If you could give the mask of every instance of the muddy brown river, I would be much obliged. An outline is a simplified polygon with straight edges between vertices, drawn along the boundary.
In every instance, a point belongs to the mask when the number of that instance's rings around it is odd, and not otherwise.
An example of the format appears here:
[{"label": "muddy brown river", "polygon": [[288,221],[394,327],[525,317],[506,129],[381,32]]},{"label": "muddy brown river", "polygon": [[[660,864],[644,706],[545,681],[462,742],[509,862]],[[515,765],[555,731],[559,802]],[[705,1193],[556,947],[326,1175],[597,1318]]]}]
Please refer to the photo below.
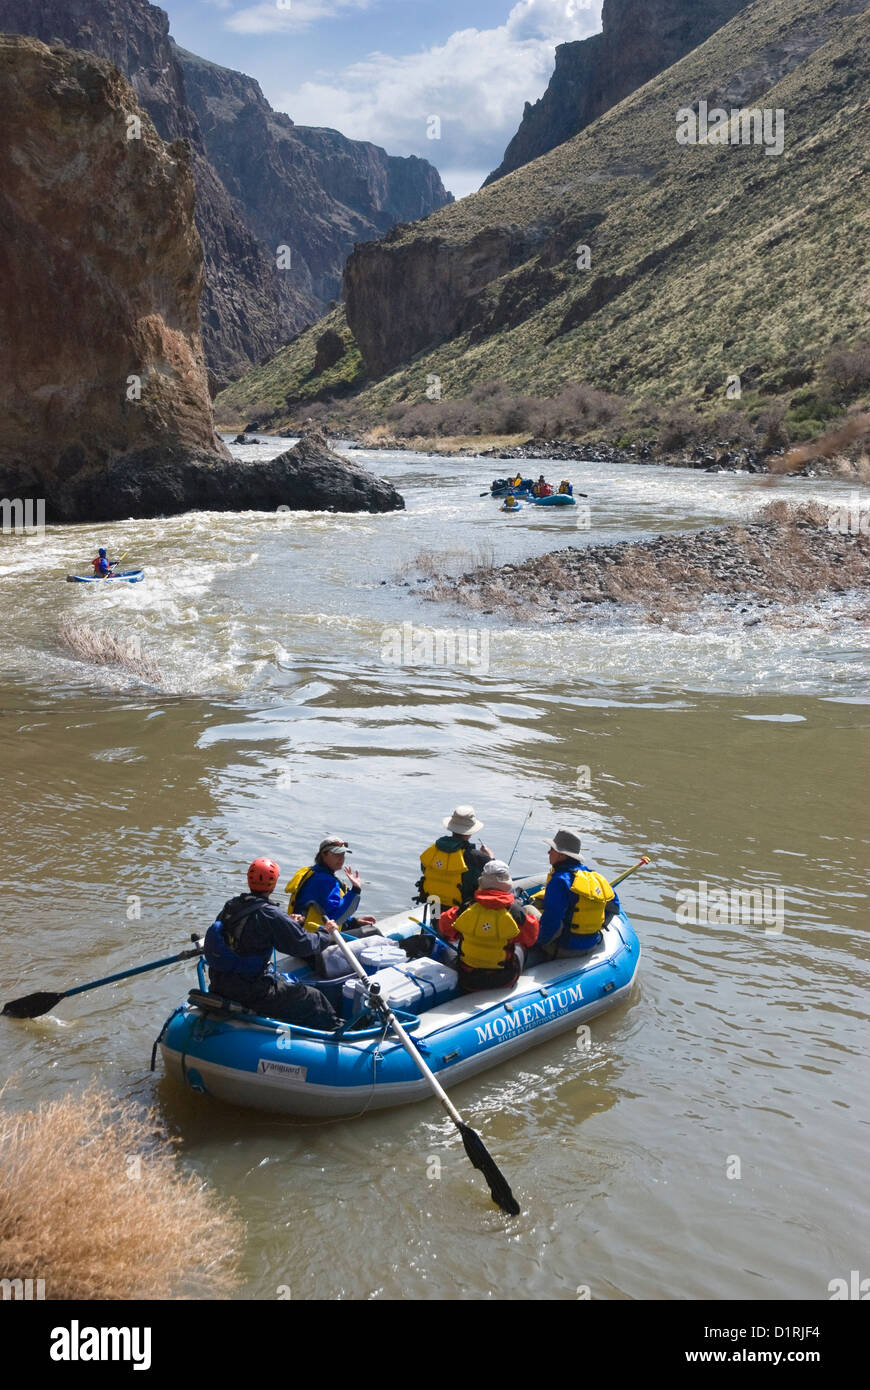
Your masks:
[{"label": "muddy brown river", "polygon": [[[409,904],[420,856],[455,803],[473,801],[490,848],[506,859],[530,806],[532,815],[513,863],[518,874],[546,869],[545,840],[560,822],[580,827],[588,861],[612,876],[647,852],[654,863],[620,890],[645,952],[633,998],[594,1023],[588,1049],[570,1032],[456,1088],[453,1100],[483,1135],[524,1206],[519,1220],[500,1217],[436,1102],[324,1124],[225,1108],[149,1072],[152,1040],[194,979],[181,965],[72,999],[38,1021],[0,1020],[10,1105],[26,1106],[97,1080],[112,1091],[154,1105],[180,1139],[183,1162],[236,1202],[248,1228],[242,1298],[376,1298],[575,1299],[585,1287],[594,1298],[829,1299],[828,1283],[866,1265],[868,972],[866,603],[847,593],[792,609],[709,606],[669,627],[615,611],[591,629],[553,623],[529,627],[423,600],[426,578],[493,559],[745,518],[774,496],[848,503],[846,485],[810,479],[776,481],[631,466],[556,464],[591,499],[587,526],[561,510],[510,518],[484,497],[493,463],[396,454],[360,456],[406,495],[407,512],[379,517],[288,513],[206,514],[0,537],[3,626],[0,991],[4,1000],[40,988],[62,988],[180,950],[243,885],[247,862],[268,853],[291,875],[331,829],[347,835],[364,882],[363,909],[384,916]],[[64,620],[116,636],[159,664],[160,685],[75,658],[57,636]],[[139,586],[63,584],[101,543],[147,570]],[[759,890],[764,912],[709,909],[733,890]],[[264,440],[237,453],[263,458],[281,446]]]}]

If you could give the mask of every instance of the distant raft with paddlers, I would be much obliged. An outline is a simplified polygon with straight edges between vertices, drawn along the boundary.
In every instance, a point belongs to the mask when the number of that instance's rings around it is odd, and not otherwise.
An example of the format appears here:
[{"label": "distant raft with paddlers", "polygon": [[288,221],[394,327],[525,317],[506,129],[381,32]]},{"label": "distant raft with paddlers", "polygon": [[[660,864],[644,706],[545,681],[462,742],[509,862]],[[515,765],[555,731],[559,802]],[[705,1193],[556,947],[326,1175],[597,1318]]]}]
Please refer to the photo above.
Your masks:
[{"label": "distant raft with paddlers", "polygon": [[[364,994],[354,976],[315,981],[310,969],[287,957],[277,965],[290,978],[322,988],[346,1020],[342,1031],[329,1033],[261,1017],[208,992],[205,964],[198,963],[199,985],[166,1021],[154,1048],[160,1048],[168,1074],[194,1091],[220,1101],[272,1112],[326,1117],[354,1114],[416,1102],[431,1096],[430,1087],[401,1043],[376,1014],[360,1028],[354,1013],[364,1005]],[[395,962],[371,974],[436,1078],[445,1087],[491,1068],[539,1043],[589,1021],[628,997],[636,977],[641,955],[639,940],[624,911],[603,927],[601,943],[580,958],[557,959],[530,967],[512,987],[461,993],[446,944],[435,947],[441,959],[403,960],[394,952]],[[384,939],[372,936],[386,960],[392,944],[419,934],[419,924],[405,911],[378,924]],[[518,881],[529,894],[541,886],[537,878]]]},{"label": "distant raft with paddlers", "polygon": [[511,493],[530,496],[534,485],[534,479],[521,479],[520,484],[508,479],[497,479],[492,482],[490,495],[495,498],[505,497]]},{"label": "distant raft with paddlers", "polygon": [[121,581],[129,583],[136,583],[142,581],[145,573],[144,568],[137,568],[109,574],[85,576],[75,575],[67,575],[67,582],[98,584],[114,581]]}]

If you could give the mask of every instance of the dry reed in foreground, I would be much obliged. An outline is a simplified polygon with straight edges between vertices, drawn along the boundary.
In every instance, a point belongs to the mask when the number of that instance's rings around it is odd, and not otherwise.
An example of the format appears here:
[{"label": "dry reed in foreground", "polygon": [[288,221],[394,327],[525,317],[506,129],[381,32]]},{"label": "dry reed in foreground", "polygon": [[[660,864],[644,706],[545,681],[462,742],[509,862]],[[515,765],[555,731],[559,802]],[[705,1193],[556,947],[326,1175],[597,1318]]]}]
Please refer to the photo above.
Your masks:
[{"label": "dry reed in foreground", "polygon": [[0,1112],[0,1278],[44,1280],[46,1299],[120,1300],[226,1296],[237,1286],[239,1250],[245,1230],[226,1205],[207,1191],[199,1178],[182,1171],[170,1142],[159,1136],[157,1119],[96,1089],[22,1113]]},{"label": "dry reed in foreground", "polygon": [[58,630],[58,637],[63,646],[76,657],[84,662],[123,669],[150,683],[157,685],[161,684],[160,668],[155,660],[142,653],[140,644],[137,638],[125,640],[119,639],[104,629],[95,629],[74,620],[65,620]]}]

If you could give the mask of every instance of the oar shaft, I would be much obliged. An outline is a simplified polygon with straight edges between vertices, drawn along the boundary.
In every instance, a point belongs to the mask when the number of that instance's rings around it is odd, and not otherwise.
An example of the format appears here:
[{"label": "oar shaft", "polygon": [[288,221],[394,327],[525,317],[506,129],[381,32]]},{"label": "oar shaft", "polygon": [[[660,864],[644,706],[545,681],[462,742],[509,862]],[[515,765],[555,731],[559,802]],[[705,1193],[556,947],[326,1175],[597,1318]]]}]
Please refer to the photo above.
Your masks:
[{"label": "oar shaft", "polygon": [[628,869],[611,881],[611,886],[615,887],[632,874],[641,868],[649,865],[652,861],[644,855],[639,862]]},{"label": "oar shaft", "polygon": [[[440,1101],[456,1124],[463,1124],[462,1119],[445,1092],[389,1006],[386,1000],[382,999],[380,1005],[382,1012],[396,1033],[403,1046],[412,1058]],[[365,983],[369,984],[369,977],[359,961],[340,934],[336,932],[335,939],[352,969]]]},{"label": "oar shaft", "polygon": [[96,988],[123,979],[132,977],[174,963],[199,956],[202,952],[200,946],[178,954],[104,977],[98,980],[74,987],[64,992],[64,998]]}]

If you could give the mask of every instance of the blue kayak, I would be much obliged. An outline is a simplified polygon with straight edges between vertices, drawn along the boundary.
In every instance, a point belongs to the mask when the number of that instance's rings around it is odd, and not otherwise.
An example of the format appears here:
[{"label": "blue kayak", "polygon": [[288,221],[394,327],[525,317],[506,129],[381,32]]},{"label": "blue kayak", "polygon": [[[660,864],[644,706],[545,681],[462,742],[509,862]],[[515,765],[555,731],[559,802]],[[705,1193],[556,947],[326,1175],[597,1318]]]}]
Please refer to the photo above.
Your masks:
[{"label": "blue kayak", "polygon": [[519,512],[523,509],[523,504],[519,502],[516,506],[510,507],[503,503],[499,510],[509,514]]},{"label": "blue kayak", "polygon": [[[204,963],[199,960],[199,985],[165,1022],[158,1040],[168,1075],[201,1095],[227,1103],[268,1111],[317,1116],[351,1115],[431,1098],[430,1087],[397,1039],[379,1023],[333,1034],[264,1017],[208,993]],[[624,912],[610,921],[598,946],[571,959],[558,959],[530,967],[512,987],[461,993],[455,971],[428,959],[379,971],[382,991],[432,1070],[446,1087],[514,1058],[537,1043],[578,1027],[630,997],[642,952],[635,931]],[[291,979],[333,990],[332,1001],[350,1024],[354,1016],[347,996],[360,986],[343,980],[316,981],[309,968],[288,957],[277,964]],[[394,941],[419,933],[412,911],[381,921],[378,929]]]},{"label": "blue kayak", "polygon": [[127,570],[105,576],[89,576],[67,575],[67,582],[90,583],[103,583],[117,580],[129,583],[137,583],[144,579],[144,568]]},{"label": "blue kayak", "polygon": [[576,499],[571,495],[563,493],[555,493],[545,497],[536,497],[530,498],[534,505],[539,506],[553,506],[576,505]]}]

